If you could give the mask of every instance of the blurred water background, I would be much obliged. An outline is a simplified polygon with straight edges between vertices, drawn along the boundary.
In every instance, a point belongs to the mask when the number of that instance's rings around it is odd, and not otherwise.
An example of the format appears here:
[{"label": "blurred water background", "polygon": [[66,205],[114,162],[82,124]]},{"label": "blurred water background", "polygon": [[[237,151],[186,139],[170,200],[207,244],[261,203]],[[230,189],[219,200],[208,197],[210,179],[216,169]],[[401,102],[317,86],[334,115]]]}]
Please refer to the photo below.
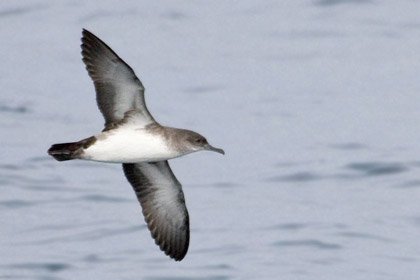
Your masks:
[{"label": "blurred water background", "polygon": [[[70,1],[0,1],[0,141],[0,279],[144,279],[148,280],[307,279],[419,279],[420,262],[420,109],[420,5],[418,1],[309,0],[303,1]],[[119,165],[77,161],[59,163],[48,157],[46,151],[52,143],[74,141],[96,134],[102,129],[103,120],[96,106],[93,86],[80,59],[81,28],[87,28],[105,41],[132,66],[145,86],[148,107],[157,120],[164,125],[192,129],[205,135],[214,146],[225,148],[226,156],[202,152],[171,161],[172,168],[183,185],[191,220],[191,241],[188,255],[180,264],[170,260],[155,246],[145,225],[138,202]]]}]

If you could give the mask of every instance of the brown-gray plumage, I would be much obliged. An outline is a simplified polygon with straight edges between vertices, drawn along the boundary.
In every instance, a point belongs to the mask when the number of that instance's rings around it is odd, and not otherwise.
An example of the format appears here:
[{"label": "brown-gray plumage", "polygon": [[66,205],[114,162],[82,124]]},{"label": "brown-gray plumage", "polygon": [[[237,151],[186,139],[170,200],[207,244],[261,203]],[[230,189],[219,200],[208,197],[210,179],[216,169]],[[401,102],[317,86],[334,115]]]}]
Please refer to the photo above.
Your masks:
[{"label": "brown-gray plumage", "polygon": [[106,129],[111,128],[117,123],[124,118],[124,115],[127,111],[134,110],[141,114],[146,124],[155,122],[153,118],[146,107],[144,96],[144,88],[141,82],[136,76],[131,67],[127,64],[110,48],[100,39],[90,32],[84,29],[82,33],[83,34],[81,47],[83,59],[87,70],[94,83],[95,87],[98,106],[105,119],[105,125]]},{"label": "brown-gray plumage", "polygon": [[124,172],[127,179],[132,186],[142,207],[146,222],[157,245],[169,256],[178,261],[182,260],[188,251],[189,241],[189,218],[181,185],[174,175],[166,160],[201,150],[209,150],[224,154],[223,150],[211,146],[203,136],[192,131],[162,126],[156,122],[147,109],[144,97],[144,87],[131,68],[110,48],[102,41],[86,29],[82,31],[82,56],[88,72],[94,83],[98,106],[105,119],[105,130],[100,134],[77,142],[52,145],[48,152],[52,156],[59,161],[77,159],[122,163]]},{"label": "brown-gray plumage", "polygon": [[189,242],[189,218],[181,185],[176,178],[171,170],[167,161],[160,161],[162,162],[150,163],[123,164],[124,173],[134,189],[143,209],[143,214],[153,237],[157,245],[167,254],[176,260],[182,260],[187,253]]}]

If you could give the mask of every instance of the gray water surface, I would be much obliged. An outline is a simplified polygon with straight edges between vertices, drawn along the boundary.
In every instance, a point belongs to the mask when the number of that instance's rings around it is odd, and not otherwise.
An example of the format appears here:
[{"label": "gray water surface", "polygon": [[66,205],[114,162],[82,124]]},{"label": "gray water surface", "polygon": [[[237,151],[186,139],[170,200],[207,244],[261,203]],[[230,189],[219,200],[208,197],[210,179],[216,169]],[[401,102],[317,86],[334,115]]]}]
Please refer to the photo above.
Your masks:
[{"label": "gray water surface", "polygon": [[[420,31],[419,4],[415,1],[172,1],[67,1],[36,0],[32,1],[1,1],[0,6],[0,86],[0,152],[0,279],[39,279],[46,280],[81,279],[214,280],[247,279],[417,279],[420,272],[420,128],[420,81]],[[79,140],[102,131],[103,120],[96,106],[93,86],[80,59],[81,28],[87,28],[108,43],[135,71],[145,86],[148,108],[161,124],[194,130],[206,136],[213,145],[224,148],[226,156],[202,152],[171,161],[171,166],[183,186],[191,221],[191,240],[188,255],[180,264],[170,260],[155,245],[145,225],[139,204],[119,165],[77,161],[59,163],[48,157],[46,151],[51,144]]]}]

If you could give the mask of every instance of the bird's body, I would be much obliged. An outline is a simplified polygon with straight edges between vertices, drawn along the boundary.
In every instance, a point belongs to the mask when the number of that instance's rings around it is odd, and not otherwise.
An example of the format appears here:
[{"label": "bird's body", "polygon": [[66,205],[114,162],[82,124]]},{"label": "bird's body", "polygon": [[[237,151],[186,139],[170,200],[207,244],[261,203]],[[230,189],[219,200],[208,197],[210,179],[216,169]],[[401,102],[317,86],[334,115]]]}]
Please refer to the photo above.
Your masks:
[{"label": "bird's body", "polygon": [[180,152],[175,150],[171,147],[170,142],[162,133],[154,133],[153,129],[137,127],[129,125],[125,125],[109,131],[105,131],[94,137],[97,139],[94,145],[92,145],[83,151],[80,158],[88,160],[115,163],[153,162],[171,159],[182,155]]},{"label": "bird's body", "polygon": [[131,68],[110,48],[98,38],[87,30],[83,30],[82,45],[83,60],[95,86],[98,106],[105,119],[105,129],[99,134],[76,142],[57,144],[52,145],[48,152],[51,156],[60,161],[76,159],[115,163],[122,163],[125,176],[132,186],[143,209],[144,216],[155,242],[167,255],[178,261],[183,259],[187,252],[189,244],[189,218],[181,185],[171,170],[167,160],[201,150],[209,150],[224,154],[223,150],[212,147],[203,136],[193,131],[162,126],[156,122],[147,109],[144,98],[144,87]]}]

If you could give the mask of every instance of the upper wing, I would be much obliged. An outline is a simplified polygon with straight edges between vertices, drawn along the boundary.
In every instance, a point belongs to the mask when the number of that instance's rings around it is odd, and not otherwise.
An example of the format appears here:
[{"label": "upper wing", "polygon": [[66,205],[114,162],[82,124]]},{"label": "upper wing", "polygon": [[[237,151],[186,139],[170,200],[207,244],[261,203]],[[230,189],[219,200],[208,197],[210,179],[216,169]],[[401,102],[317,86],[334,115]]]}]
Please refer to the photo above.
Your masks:
[{"label": "upper wing", "polygon": [[187,252],[189,244],[189,217],[185,202],[181,185],[176,178],[171,170],[167,161],[162,161],[158,162],[148,163],[123,164],[124,173],[136,192],[137,197],[142,207],[144,216],[152,235],[157,245],[168,255],[172,258],[178,261],[182,260]]},{"label": "upper wing", "polygon": [[116,123],[124,118],[124,114],[130,110],[135,110],[139,112],[139,116],[146,125],[155,121],[147,109],[144,98],[144,87],[133,71],[116,53],[97,37],[90,32],[84,29],[82,33],[83,34],[81,46],[83,59],[89,74],[93,81],[95,86],[98,106],[104,116],[106,127],[111,127]]}]

